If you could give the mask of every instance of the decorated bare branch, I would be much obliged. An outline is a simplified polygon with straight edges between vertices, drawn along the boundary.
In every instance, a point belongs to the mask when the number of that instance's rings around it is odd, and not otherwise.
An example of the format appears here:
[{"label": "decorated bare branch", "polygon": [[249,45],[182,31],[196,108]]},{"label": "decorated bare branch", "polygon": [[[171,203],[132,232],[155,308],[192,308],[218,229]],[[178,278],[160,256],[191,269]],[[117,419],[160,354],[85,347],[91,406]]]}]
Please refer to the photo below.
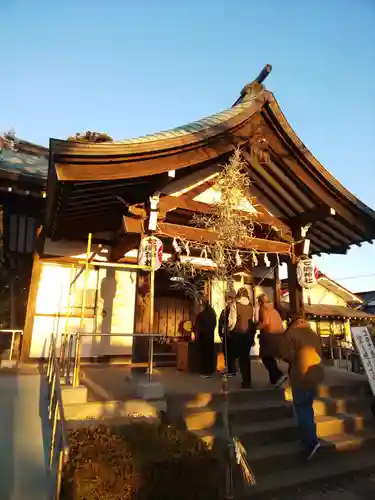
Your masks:
[{"label": "decorated bare branch", "polygon": [[[181,247],[196,249],[200,253],[200,257],[210,259],[212,266],[210,274],[212,278],[231,283],[233,274],[242,264],[242,259],[245,255],[255,257],[255,252],[248,250],[244,252],[238,249],[242,246],[248,246],[254,236],[254,215],[256,211],[250,197],[250,180],[246,171],[246,164],[242,158],[241,152],[237,149],[223,168],[218,177],[214,188],[217,194],[216,201],[209,213],[194,214],[192,222],[195,226],[211,231],[215,234],[215,242],[209,245],[183,241],[173,242],[177,254],[181,253]],[[192,275],[195,271],[194,267],[187,258],[182,262],[178,259],[166,264],[167,271],[174,276],[175,286],[191,295],[194,281]],[[194,292],[194,296],[200,295]]]}]

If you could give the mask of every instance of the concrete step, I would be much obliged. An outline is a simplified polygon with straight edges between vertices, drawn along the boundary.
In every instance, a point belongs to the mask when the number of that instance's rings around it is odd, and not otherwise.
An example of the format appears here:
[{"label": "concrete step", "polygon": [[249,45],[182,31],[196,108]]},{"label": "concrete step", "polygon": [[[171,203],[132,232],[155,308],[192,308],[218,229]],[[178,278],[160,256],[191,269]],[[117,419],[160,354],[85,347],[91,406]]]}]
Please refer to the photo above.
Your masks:
[{"label": "concrete step", "polygon": [[[232,428],[234,435],[238,435],[246,444],[246,448],[257,445],[272,444],[295,440],[299,440],[299,434],[296,422],[294,418],[290,418],[271,422],[263,422],[249,425],[239,426],[233,426]],[[323,438],[344,433],[353,433],[362,432],[366,429],[374,429],[374,420],[371,414],[361,415],[355,414],[349,415],[343,414],[339,414],[335,416],[323,415],[315,417],[318,435]]]},{"label": "concrete step", "polygon": [[156,368],[169,367],[167,368],[175,367],[176,365],[176,359],[167,357],[169,358],[165,358],[155,359],[154,363],[154,367]]},{"label": "concrete step", "polygon": [[[292,396],[290,387],[280,388],[269,387],[260,389],[243,389],[231,390],[229,393],[229,402],[234,405],[241,403],[268,401],[292,401]],[[372,397],[368,382],[359,381],[348,384],[330,385],[323,384],[319,387],[318,394],[319,398],[342,399],[360,397]],[[188,394],[176,394],[169,397],[172,404],[179,406],[184,405],[192,400],[192,393]],[[200,395],[213,405],[223,402],[224,397],[221,392],[215,393],[205,393]],[[190,407],[194,406],[190,402]],[[199,406],[200,402],[196,405]]]},{"label": "concrete step", "polygon": [[[267,497],[277,491],[278,495],[290,492],[290,498],[295,490],[304,486],[312,486],[323,481],[328,481],[358,471],[362,472],[371,469],[375,466],[375,455],[373,451],[366,448],[358,448],[353,452],[327,449],[322,450],[310,461],[300,461],[296,466],[283,470],[279,470],[263,474],[256,475],[256,485],[247,489],[239,488],[241,490],[236,497],[239,499],[249,499],[254,500]],[[239,480],[236,484],[241,484]],[[326,455],[324,459],[322,455]]]},{"label": "concrete step", "polygon": [[[295,418],[291,417],[272,421],[258,422],[242,425],[232,425],[232,435],[239,437],[247,450],[258,446],[271,445],[276,446],[283,443],[294,441],[299,441],[299,433]],[[334,416],[324,415],[315,417],[318,435],[322,438],[347,433],[351,434],[363,432],[368,429],[375,429],[374,417],[370,414],[361,415],[355,414],[351,415],[341,414]],[[201,429],[190,429],[206,441],[211,443],[218,439],[221,439],[224,430],[222,426],[214,426]]]},{"label": "concrete step", "polygon": [[348,397],[371,397],[372,393],[368,381],[359,381],[354,383],[333,385],[327,385],[323,384],[319,387],[318,394],[319,397],[325,397],[342,399]]},{"label": "concrete step", "polygon": [[131,419],[145,420],[149,421],[154,420],[159,420],[159,411],[165,411],[165,406],[162,401],[152,401],[148,402],[141,399],[133,399],[125,401],[87,402],[88,403],[72,403],[64,406],[65,419],[68,421],[81,421],[85,420],[100,421],[104,420],[109,421],[113,419],[124,419],[124,421]]},{"label": "concrete step", "polygon": [[[293,403],[283,400],[278,401],[270,400],[271,401],[247,402],[229,405],[230,419],[232,425],[245,425],[250,423],[272,421],[294,417]],[[195,430],[213,427],[222,425],[223,419],[222,413],[224,408],[223,404],[209,402],[207,406],[199,407],[201,408],[191,407],[180,409],[183,413],[183,420],[186,426],[190,430]],[[333,415],[340,413],[368,413],[370,408],[370,399],[363,397],[361,398],[340,399],[334,400],[326,398],[322,398],[315,401],[314,406],[315,416]]]},{"label": "concrete step", "polygon": [[[272,471],[284,470],[297,466],[305,460],[304,452],[299,441],[292,441],[276,446],[274,444],[247,449],[247,458],[251,468],[255,475],[266,474]],[[363,451],[366,447],[368,451],[372,450],[375,443],[375,429],[373,430],[355,434],[346,434],[332,435],[325,437],[322,441],[322,453],[319,453],[319,460],[325,460],[329,463],[332,458],[333,454],[326,452],[333,450],[340,451],[340,457],[345,454],[350,455],[359,450]]]}]

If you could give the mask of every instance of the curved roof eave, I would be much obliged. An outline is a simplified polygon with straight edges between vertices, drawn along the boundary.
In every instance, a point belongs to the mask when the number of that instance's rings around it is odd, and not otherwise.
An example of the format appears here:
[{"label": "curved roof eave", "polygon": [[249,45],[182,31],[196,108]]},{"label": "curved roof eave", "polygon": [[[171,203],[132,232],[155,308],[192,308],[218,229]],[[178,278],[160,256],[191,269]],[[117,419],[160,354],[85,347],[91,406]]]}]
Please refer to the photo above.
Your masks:
[{"label": "curved roof eave", "polygon": [[263,90],[248,97],[233,107],[193,123],[153,135],[132,139],[107,143],[91,144],[74,141],[51,139],[50,144],[51,159],[55,165],[58,179],[62,181],[78,181],[123,179],[135,177],[133,168],[137,168],[136,173],[137,177],[162,173],[172,169],[178,169],[199,164],[214,159],[232,150],[234,144],[244,142],[244,136],[242,132],[254,114],[261,109],[265,102],[266,94]]},{"label": "curved roof eave", "polygon": [[375,219],[375,211],[370,208],[354,195],[337,180],[317,159],[301,140],[286,118],[272,92],[268,91],[264,91],[267,95],[266,103],[266,107],[268,107],[277,123],[291,143],[296,149],[306,165],[312,167],[312,174],[321,177],[324,181],[327,188],[332,188],[337,192],[344,196],[347,200],[361,211],[365,212],[370,218]]}]

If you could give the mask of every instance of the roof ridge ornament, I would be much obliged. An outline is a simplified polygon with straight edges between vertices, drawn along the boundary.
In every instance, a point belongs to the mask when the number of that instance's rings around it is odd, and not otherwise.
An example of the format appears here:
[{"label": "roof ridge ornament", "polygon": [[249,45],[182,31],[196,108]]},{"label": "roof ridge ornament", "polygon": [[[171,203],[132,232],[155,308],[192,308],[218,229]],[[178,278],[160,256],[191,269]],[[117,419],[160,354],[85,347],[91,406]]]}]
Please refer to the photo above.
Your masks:
[{"label": "roof ridge ornament", "polygon": [[233,106],[239,104],[248,99],[250,99],[261,92],[265,88],[263,83],[268,76],[272,70],[272,65],[268,64],[264,66],[264,67],[256,78],[251,82],[245,85],[241,91],[240,96],[236,101]]},{"label": "roof ridge ornament", "polygon": [[17,146],[18,140],[15,133],[15,130],[12,128],[10,131],[6,132],[2,135],[0,135],[0,156],[3,150],[7,150],[15,152],[17,151]]}]

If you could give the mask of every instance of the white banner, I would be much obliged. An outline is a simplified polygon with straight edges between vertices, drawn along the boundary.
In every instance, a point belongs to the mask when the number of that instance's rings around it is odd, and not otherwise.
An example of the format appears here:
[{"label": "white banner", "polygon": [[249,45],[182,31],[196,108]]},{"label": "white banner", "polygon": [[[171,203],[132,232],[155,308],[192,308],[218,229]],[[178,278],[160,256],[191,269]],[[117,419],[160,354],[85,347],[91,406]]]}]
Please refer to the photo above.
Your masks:
[{"label": "white banner", "polygon": [[375,396],[375,349],[373,341],[370,333],[367,327],[351,327],[352,336],[356,346],[363,365],[367,376],[369,381],[370,386],[373,393]]}]

